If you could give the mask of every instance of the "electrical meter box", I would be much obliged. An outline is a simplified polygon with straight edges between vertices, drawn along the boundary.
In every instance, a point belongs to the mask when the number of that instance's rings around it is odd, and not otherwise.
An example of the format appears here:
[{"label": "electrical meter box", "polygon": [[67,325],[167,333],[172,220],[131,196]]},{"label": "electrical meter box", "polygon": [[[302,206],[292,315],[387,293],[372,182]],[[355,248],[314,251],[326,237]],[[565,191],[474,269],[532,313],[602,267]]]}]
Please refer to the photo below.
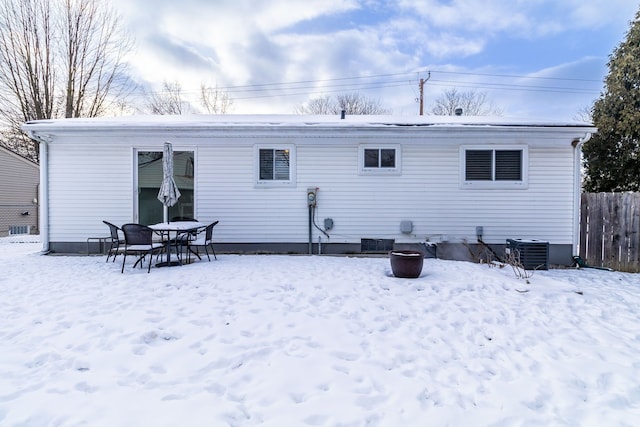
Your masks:
[{"label": "electrical meter box", "polygon": [[312,207],[316,207],[317,199],[317,192],[318,188],[314,187],[309,187],[307,190],[307,200],[308,206]]}]

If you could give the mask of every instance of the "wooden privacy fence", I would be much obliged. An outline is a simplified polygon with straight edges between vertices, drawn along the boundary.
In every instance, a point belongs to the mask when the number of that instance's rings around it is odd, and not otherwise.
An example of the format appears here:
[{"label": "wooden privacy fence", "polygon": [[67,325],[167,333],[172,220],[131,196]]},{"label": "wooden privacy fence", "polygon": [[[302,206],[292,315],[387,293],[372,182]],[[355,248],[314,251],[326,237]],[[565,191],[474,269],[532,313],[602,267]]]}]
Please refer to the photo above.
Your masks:
[{"label": "wooden privacy fence", "polygon": [[581,198],[581,217],[579,254],[589,265],[607,267],[620,271],[633,272],[640,272],[640,193],[625,192],[627,193],[582,193]]}]

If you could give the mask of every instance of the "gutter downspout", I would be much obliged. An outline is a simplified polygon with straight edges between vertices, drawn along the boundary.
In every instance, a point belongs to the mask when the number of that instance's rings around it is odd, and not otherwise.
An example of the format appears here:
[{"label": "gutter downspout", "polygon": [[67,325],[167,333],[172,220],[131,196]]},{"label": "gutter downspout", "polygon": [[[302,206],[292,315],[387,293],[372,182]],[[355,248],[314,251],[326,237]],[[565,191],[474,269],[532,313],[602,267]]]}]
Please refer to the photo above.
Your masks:
[{"label": "gutter downspout", "polygon": [[574,255],[579,255],[578,252],[580,236],[580,221],[581,216],[580,212],[581,208],[581,180],[582,176],[581,171],[581,160],[582,146],[591,139],[593,133],[586,133],[584,137],[576,139],[571,143],[574,148],[574,201],[573,205],[574,211],[574,225],[572,249]]},{"label": "gutter downspout", "polygon": [[48,197],[49,193],[48,182],[48,144],[53,139],[48,135],[40,135],[33,131],[28,131],[28,136],[33,140],[39,143],[39,156],[40,174],[39,197],[39,223],[40,235],[42,246],[41,253],[46,255],[49,251],[49,218],[48,211],[49,202]]}]

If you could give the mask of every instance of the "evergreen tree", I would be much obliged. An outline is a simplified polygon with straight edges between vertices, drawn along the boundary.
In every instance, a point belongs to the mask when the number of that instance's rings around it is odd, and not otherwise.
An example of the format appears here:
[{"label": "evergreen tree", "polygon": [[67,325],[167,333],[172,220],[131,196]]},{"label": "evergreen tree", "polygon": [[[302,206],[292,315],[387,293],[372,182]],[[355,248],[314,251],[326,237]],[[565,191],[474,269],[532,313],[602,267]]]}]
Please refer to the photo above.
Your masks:
[{"label": "evergreen tree", "polygon": [[611,53],[608,64],[609,72],[605,80],[605,87],[600,97],[595,103],[593,109],[593,121],[599,132],[583,146],[584,164],[586,169],[585,190],[590,192],[629,191],[640,191],[640,9],[631,24],[625,40]]}]

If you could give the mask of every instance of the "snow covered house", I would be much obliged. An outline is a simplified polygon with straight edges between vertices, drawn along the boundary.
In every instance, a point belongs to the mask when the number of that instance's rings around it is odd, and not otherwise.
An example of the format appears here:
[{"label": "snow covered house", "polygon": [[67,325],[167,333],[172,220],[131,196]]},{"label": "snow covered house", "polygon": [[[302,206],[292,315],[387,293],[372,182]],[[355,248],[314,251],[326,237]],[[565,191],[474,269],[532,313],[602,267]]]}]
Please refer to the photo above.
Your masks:
[{"label": "snow covered house", "polygon": [[38,164],[19,155],[4,147],[0,146],[0,237],[15,234],[30,234],[38,232],[38,197],[39,169]]},{"label": "snow covered house", "polygon": [[230,252],[327,253],[383,252],[392,248],[437,242],[438,257],[468,258],[479,239],[501,250],[509,239],[533,239],[549,243],[549,263],[568,264],[577,247],[580,191],[580,147],[597,130],[588,124],[461,116],[445,117],[254,115],[197,115],[45,120],[26,123],[22,128],[41,145],[41,234],[45,251],[68,253],[85,251],[87,237],[107,233],[102,219],[117,224],[130,222],[153,223],[162,221],[162,206],[155,197],[161,182],[161,155],[164,141],[173,143],[176,180],[183,195],[169,216],[193,216],[202,221],[221,221],[214,231],[217,250]]}]

